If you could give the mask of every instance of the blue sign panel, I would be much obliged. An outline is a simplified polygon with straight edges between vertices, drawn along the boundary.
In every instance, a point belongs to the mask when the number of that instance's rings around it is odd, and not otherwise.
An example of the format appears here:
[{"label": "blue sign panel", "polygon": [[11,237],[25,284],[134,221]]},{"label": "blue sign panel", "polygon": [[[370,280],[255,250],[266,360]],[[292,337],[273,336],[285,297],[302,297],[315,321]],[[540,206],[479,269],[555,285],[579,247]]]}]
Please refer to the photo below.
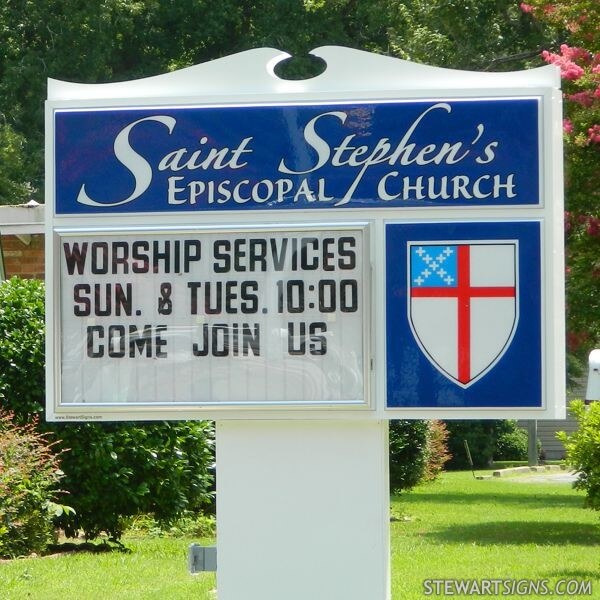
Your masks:
[{"label": "blue sign panel", "polygon": [[282,106],[68,110],[55,111],[55,214],[150,213],[155,212],[331,208],[467,207],[539,205],[539,101],[534,98],[477,99]]},{"label": "blue sign panel", "polygon": [[423,223],[386,225],[387,393],[387,408],[540,408],[542,400],[541,263],[540,222],[523,222]]}]

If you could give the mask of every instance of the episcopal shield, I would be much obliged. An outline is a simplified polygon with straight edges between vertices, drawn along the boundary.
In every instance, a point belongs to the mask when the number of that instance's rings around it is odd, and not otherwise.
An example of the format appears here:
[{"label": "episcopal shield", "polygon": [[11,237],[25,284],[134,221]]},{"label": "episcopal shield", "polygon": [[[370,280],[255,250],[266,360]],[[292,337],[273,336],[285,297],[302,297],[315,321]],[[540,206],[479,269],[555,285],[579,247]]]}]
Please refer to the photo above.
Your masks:
[{"label": "episcopal shield", "polygon": [[518,240],[477,241],[425,242],[408,242],[408,316],[413,335],[427,358],[441,373],[461,387],[466,388],[486,375],[500,360],[510,346],[519,319],[518,268]]}]

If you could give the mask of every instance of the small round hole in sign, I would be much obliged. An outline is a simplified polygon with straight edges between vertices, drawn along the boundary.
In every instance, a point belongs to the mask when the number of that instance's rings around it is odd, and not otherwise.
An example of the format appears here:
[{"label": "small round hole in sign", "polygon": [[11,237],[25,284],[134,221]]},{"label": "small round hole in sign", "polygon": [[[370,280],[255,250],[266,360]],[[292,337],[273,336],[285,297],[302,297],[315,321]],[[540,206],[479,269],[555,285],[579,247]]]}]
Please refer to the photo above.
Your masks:
[{"label": "small round hole in sign", "polygon": [[292,56],[277,63],[274,69],[275,75],[281,79],[288,80],[301,80],[313,78],[323,73],[327,67],[326,62],[322,59],[311,54]]}]

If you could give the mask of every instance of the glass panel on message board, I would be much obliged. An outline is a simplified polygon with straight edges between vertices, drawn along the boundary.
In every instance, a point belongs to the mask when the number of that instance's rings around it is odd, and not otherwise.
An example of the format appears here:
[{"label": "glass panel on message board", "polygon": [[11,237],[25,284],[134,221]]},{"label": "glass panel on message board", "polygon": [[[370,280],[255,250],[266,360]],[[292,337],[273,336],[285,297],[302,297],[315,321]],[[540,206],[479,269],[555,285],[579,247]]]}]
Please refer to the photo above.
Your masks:
[{"label": "glass panel on message board", "polygon": [[62,404],[209,404],[260,405],[364,403],[364,295],[363,256],[366,248],[362,229],[332,229],[206,231],[70,234],[60,238],[61,318],[61,378]]}]

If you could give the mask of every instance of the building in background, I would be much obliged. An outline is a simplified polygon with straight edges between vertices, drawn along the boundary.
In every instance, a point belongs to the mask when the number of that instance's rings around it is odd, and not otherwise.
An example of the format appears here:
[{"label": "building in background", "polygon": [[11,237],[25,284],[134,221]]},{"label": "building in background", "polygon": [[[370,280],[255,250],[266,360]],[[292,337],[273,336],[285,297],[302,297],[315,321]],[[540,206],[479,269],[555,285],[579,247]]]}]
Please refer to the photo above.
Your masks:
[{"label": "building in background", "polygon": [[16,277],[44,279],[44,206],[32,201],[26,204],[13,206],[0,206],[0,239],[4,263],[4,278]]}]

